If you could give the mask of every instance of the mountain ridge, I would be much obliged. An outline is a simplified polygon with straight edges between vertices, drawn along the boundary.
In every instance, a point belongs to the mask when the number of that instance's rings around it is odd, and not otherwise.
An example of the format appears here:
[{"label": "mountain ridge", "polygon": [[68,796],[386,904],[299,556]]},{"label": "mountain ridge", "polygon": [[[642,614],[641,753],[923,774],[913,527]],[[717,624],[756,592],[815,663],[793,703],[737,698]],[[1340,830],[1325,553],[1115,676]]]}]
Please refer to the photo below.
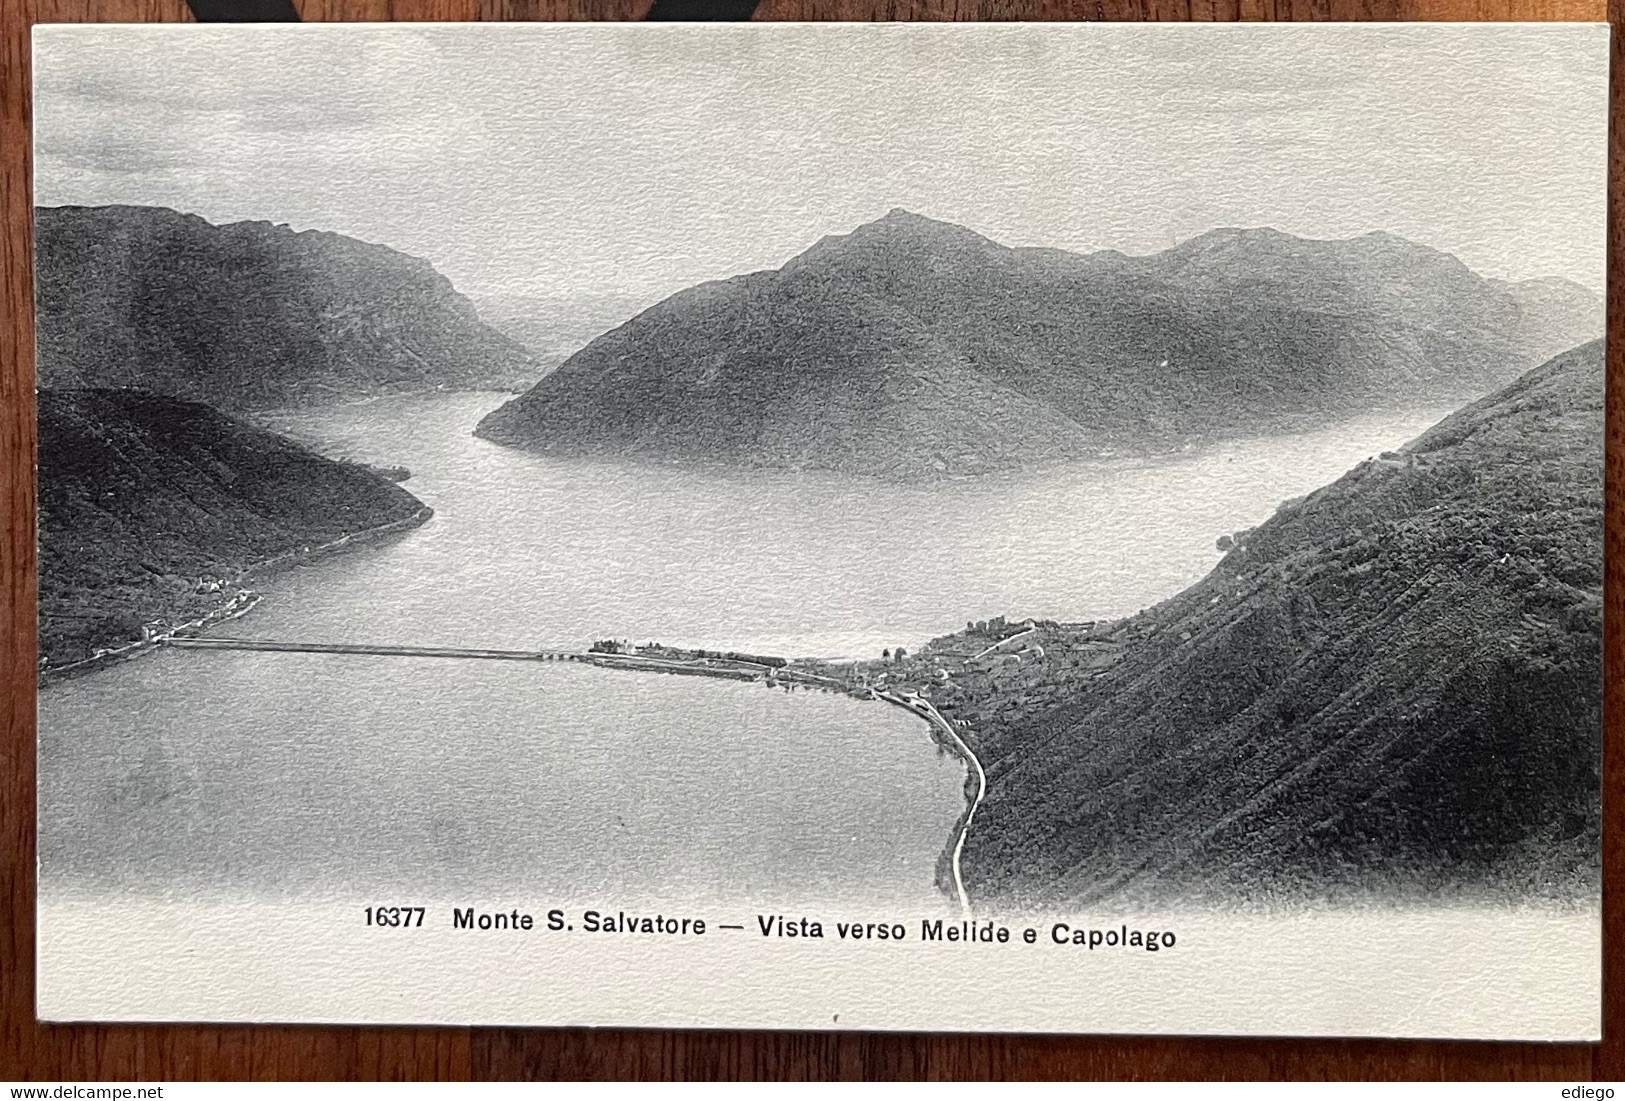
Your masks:
[{"label": "mountain ridge", "polygon": [[274,406],[316,404],[391,393],[529,385],[543,372],[524,348],[483,323],[474,307],[428,261],[395,249],[325,230],[298,230],[264,221],[213,222],[162,206],[36,207],[35,211],[36,350],[38,384],[45,388],[135,388],[236,411]]},{"label": "mountain ridge", "polygon": [[[1573,287],[1534,287],[1521,308],[1511,287],[1480,278],[1448,254],[1387,234],[1320,242],[1269,230],[1216,230],[1149,257],[1006,247],[972,230],[896,209],[845,234],[828,235],[778,268],[702,283],[667,298],[587,345],[536,386],[483,420],[476,433],[500,443],[546,451],[667,461],[832,469],[894,477],[973,474],[1086,455],[1175,448],[1200,440],[1302,428],[1385,406],[1467,401],[1562,348],[1548,347],[1599,321]],[[958,405],[977,410],[968,431],[952,423]],[[785,423],[784,403],[799,410],[800,425]],[[1559,316],[1553,324],[1527,323],[1526,314]]]},{"label": "mountain ridge", "polygon": [[1406,446],[1362,463],[1328,486],[1283,505],[1259,527],[1221,540],[1228,551],[1207,577],[1165,602],[1116,624],[1041,625],[989,670],[946,658],[979,650],[985,639],[948,635],[920,651],[909,671],[947,715],[964,720],[988,774],[988,792],[963,853],[972,896],[1018,905],[1141,905],[1345,899],[1582,901],[1595,898],[1600,876],[1603,349],[1597,341],[1557,357],[1440,422]]}]

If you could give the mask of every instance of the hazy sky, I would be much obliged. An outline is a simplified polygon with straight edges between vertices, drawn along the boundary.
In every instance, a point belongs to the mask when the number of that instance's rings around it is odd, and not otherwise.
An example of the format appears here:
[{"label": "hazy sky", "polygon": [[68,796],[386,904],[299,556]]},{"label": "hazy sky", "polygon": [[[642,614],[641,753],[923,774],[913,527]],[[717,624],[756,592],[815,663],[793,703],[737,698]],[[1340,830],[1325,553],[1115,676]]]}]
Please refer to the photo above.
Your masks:
[{"label": "hazy sky", "polygon": [[825,234],[844,232],[897,206],[969,226],[1004,243],[1149,252],[1216,226],[1271,226],[1305,236],[1344,237],[1382,228],[1450,251],[1487,276],[1564,275],[1601,288],[1604,250],[1607,29],[1586,25],[653,24],[300,25],[42,26],[35,28],[36,198],[40,204],[159,203],[219,221],[261,219],[352,234],[429,258],[466,293],[663,294],[702,280],[779,264]]}]

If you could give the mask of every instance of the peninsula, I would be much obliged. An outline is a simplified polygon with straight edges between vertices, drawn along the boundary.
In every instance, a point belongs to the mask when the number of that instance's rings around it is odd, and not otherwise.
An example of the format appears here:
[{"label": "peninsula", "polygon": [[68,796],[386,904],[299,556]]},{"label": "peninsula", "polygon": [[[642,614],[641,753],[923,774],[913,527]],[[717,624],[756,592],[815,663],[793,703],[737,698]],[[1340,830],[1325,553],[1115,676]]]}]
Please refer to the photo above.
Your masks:
[{"label": "peninsula", "polygon": [[200,624],[242,609],[251,577],[335,547],[415,526],[431,514],[421,501],[374,469],[317,455],[276,434],[244,424],[200,404],[126,390],[40,390],[37,397],[39,436],[39,650],[42,675],[77,666],[189,623]]}]

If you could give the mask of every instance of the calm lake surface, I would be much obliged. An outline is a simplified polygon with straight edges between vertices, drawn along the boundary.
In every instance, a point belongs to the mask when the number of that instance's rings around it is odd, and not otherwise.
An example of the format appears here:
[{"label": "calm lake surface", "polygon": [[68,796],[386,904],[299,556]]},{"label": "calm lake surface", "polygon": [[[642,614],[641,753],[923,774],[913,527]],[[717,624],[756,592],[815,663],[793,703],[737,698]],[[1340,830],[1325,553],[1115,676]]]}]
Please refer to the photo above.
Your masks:
[{"label": "calm lake surface", "polygon": [[[962,805],[963,767],[933,744],[923,723],[891,707],[813,692],[567,665],[295,654],[167,651],[46,689],[40,698],[41,891],[57,898],[113,892],[184,899],[347,898],[392,891],[382,902],[453,901],[497,907],[583,900],[612,905],[683,900],[935,904],[934,867]],[[329,455],[411,468],[407,487],[438,512],[430,523],[402,537],[265,580],[261,606],[215,633],[259,638],[513,648],[584,648],[593,638],[630,637],[790,655],[877,655],[997,614],[1078,620],[1127,615],[1193,583],[1217,561],[1216,537],[1263,521],[1282,499],[1309,491],[1432,425],[1443,411],[1368,418],[1311,434],[1240,442],[1157,462],[1079,464],[1028,476],[906,487],[832,474],[719,474],[541,458],[472,438],[472,428],[504,395],[460,395],[383,400],[274,418],[274,426]]]}]

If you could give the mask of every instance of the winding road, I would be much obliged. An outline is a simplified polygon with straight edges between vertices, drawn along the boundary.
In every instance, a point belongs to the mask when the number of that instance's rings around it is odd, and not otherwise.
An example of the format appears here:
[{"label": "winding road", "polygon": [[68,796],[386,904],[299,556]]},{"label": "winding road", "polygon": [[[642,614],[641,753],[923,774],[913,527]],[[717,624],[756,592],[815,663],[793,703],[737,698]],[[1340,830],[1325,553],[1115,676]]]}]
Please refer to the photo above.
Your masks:
[{"label": "winding road", "polygon": [[916,695],[900,696],[891,692],[877,693],[878,698],[904,708],[930,722],[950,736],[975,774],[978,785],[976,796],[970,803],[954,844],[951,867],[956,895],[964,915],[968,918],[972,915],[971,903],[965,887],[961,868],[962,852],[975,814],[986,794],[987,782],[984,768],[976,754],[944,716],[927,700]]}]

